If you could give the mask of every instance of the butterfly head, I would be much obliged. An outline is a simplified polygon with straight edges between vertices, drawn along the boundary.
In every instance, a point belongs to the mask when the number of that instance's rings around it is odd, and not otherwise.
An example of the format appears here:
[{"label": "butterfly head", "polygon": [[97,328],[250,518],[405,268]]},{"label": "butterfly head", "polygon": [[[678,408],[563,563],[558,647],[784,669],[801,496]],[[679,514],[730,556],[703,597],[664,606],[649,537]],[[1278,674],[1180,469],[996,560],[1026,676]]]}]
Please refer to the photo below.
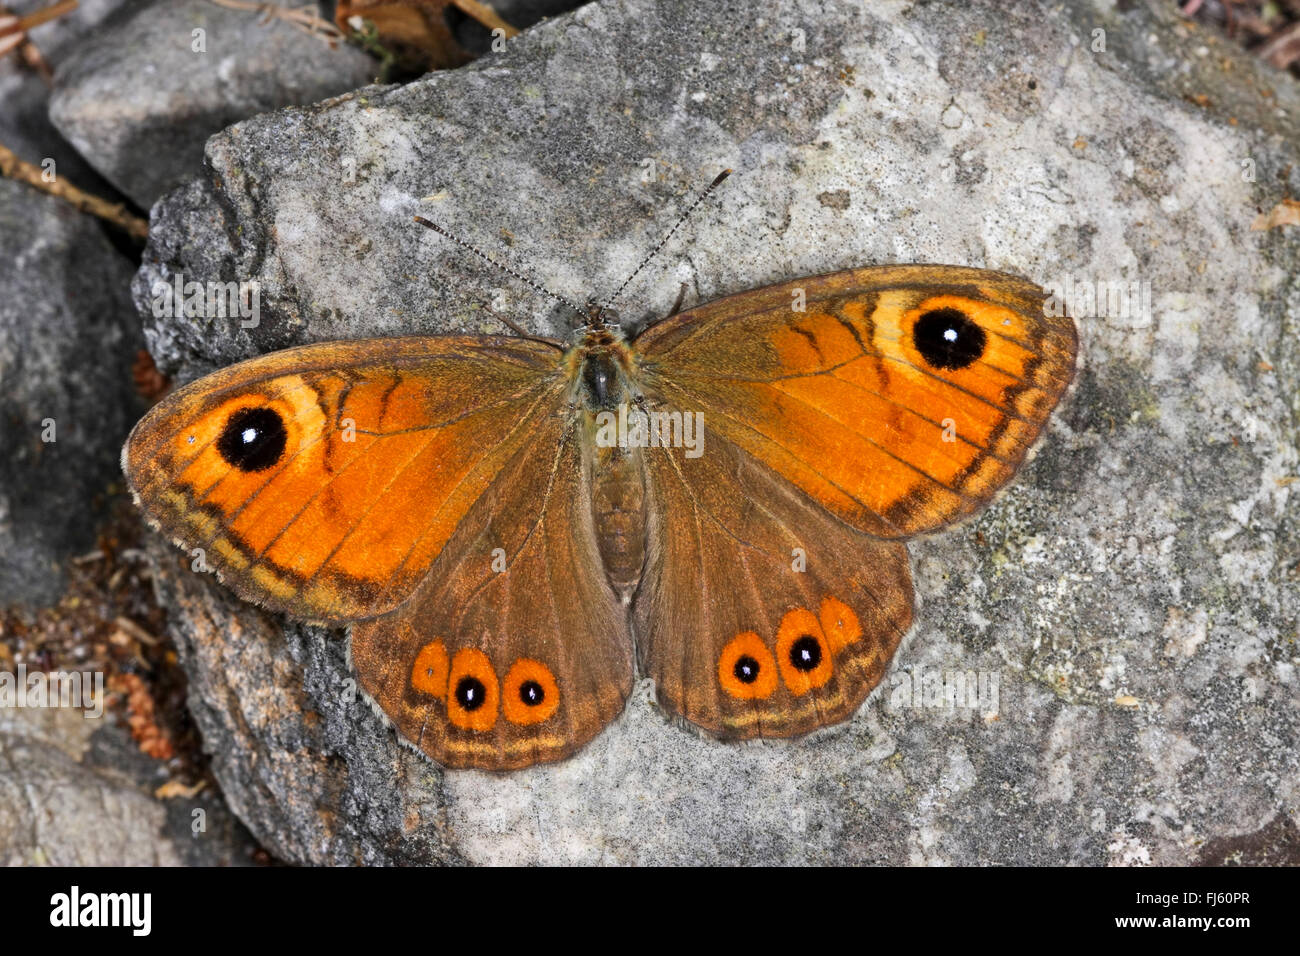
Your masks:
[{"label": "butterfly head", "polygon": [[603,330],[618,334],[621,328],[619,313],[610,308],[606,305],[602,306],[594,297],[588,297],[583,309],[575,310],[580,321],[574,328],[575,338],[580,341],[585,340],[589,334]]}]

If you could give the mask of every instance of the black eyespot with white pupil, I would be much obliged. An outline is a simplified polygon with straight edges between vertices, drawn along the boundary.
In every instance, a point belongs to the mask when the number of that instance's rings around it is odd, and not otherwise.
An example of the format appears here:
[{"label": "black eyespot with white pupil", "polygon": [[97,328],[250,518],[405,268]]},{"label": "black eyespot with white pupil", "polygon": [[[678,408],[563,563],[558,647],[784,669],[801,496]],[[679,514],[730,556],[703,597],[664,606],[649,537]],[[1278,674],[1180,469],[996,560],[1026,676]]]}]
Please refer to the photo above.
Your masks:
[{"label": "black eyespot with white pupil", "polygon": [[454,695],[461,708],[466,711],[475,711],[484,704],[486,697],[486,689],[483,683],[475,677],[467,676],[460,679],[455,689]]},{"label": "black eyespot with white pupil", "polygon": [[822,661],[822,651],[820,643],[816,638],[810,635],[803,635],[794,641],[790,648],[789,657],[791,665],[799,671],[813,671]]},{"label": "black eyespot with white pupil", "polygon": [[541,684],[533,680],[526,680],[520,685],[519,694],[521,702],[528,706],[538,706],[545,701],[545,691]]},{"label": "black eyespot with white pupil", "polygon": [[217,449],[224,460],[233,467],[245,472],[261,471],[272,467],[282,458],[287,442],[287,431],[279,414],[270,408],[262,407],[251,407],[238,410],[231,415],[217,441]]},{"label": "black eyespot with white pupil", "polygon": [[748,655],[742,655],[736,659],[733,669],[733,673],[736,679],[746,685],[754,683],[758,678],[760,670],[760,665],[754,658]]},{"label": "black eyespot with white pupil", "polygon": [[962,311],[954,308],[943,308],[926,312],[918,318],[913,327],[912,335],[916,349],[931,367],[944,370],[956,370],[968,367],[984,354],[987,344],[987,335],[984,330]]}]

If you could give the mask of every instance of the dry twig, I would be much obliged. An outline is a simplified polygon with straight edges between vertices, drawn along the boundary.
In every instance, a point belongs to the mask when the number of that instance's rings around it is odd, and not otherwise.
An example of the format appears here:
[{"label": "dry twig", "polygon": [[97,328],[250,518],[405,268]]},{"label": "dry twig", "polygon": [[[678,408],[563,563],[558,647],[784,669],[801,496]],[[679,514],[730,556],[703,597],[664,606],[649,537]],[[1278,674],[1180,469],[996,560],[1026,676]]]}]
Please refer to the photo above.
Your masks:
[{"label": "dry twig", "polygon": [[336,26],[320,16],[314,4],[306,4],[300,7],[285,7],[278,4],[253,0],[209,0],[217,5],[230,9],[247,12],[256,12],[261,14],[260,22],[265,25],[274,19],[284,20],[307,34],[323,39],[333,50],[344,36]]},{"label": "dry twig", "polygon": [[38,11],[20,19],[5,7],[0,4],[0,58],[17,49],[26,65],[41,76],[48,85],[52,85],[53,72],[45,58],[28,36],[28,30],[75,10],[79,4],[79,0],[63,0],[53,6]]},{"label": "dry twig", "polygon": [[48,182],[41,168],[21,159],[11,150],[0,143],[0,175],[25,183],[39,190],[60,198],[82,211],[99,217],[120,226],[131,236],[142,239],[148,236],[148,225],[147,221],[128,212],[122,204],[113,204],[85,192],[57,177]]}]

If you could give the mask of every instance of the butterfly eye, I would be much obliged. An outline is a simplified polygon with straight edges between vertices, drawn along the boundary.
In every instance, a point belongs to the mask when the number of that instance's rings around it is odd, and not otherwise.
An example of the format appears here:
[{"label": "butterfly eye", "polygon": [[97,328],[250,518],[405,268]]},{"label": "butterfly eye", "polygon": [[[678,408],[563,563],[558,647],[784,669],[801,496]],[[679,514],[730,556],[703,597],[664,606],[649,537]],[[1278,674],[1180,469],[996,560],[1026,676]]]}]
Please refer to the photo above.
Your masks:
[{"label": "butterfly eye", "polygon": [[850,607],[832,596],[827,596],[820,604],[819,617],[822,628],[832,651],[837,652],[860,639],[862,635],[862,630],[858,616]]},{"label": "butterfly eye", "polygon": [[262,471],[275,465],[283,455],[287,442],[287,432],[281,416],[273,409],[266,407],[246,407],[236,411],[230,416],[217,441],[218,452],[229,465],[245,472]]},{"label": "butterfly eye", "polygon": [[544,721],[557,711],[560,700],[559,688],[549,668],[535,660],[521,658],[512,665],[503,682],[503,710],[508,720],[517,725],[526,726]]},{"label": "butterfly eye", "polygon": [[449,719],[456,726],[466,730],[483,731],[491,729],[496,722],[499,697],[499,689],[495,672],[487,656],[481,650],[467,648],[457,651],[451,662],[447,686],[448,690],[447,709]]},{"label": "butterfly eye", "polygon": [[832,676],[833,667],[825,636],[818,618],[807,609],[798,608],[787,612],[779,628],[776,643],[776,655],[784,682],[792,694],[801,695],[826,684]]},{"label": "butterfly eye", "polygon": [[983,356],[987,343],[987,333],[965,312],[952,306],[925,311],[916,320],[912,329],[913,344],[924,360],[933,368],[944,370],[959,370],[967,367]]},{"label": "butterfly eye", "polygon": [[742,632],[734,637],[723,649],[718,660],[718,678],[722,687],[730,696],[740,699],[763,699],[771,694],[777,683],[777,669],[774,657],[755,632]]},{"label": "butterfly eye", "polygon": [[444,696],[448,686],[449,658],[443,641],[438,639],[424,646],[420,651],[413,666],[410,681],[413,688],[419,692],[439,698]]}]

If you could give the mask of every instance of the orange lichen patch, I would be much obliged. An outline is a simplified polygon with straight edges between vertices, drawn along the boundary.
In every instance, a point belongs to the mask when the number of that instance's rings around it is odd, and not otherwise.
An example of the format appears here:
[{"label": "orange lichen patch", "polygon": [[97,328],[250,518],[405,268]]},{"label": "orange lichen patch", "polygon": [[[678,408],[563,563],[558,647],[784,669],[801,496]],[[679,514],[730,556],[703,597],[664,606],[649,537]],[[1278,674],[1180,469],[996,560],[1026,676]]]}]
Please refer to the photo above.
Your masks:
[{"label": "orange lichen patch", "polygon": [[436,639],[423,647],[418,654],[411,671],[411,685],[417,691],[438,698],[443,698],[447,691],[450,669],[449,658],[443,639]]},{"label": "orange lichen patch", "polygon": [[499,704],[499,687],[495,672],[486,654],[474,648],[465,648],[456,652],[452,660],[447,688],[447,716],[455,726],[468,730],[487,731],[495,725]]},{"label": "orange lichen patch", "polygon": [[838,653],[850,644],[857,642],[862,636],[862,630],[858,616],[850,607],[833,596],[826,596],[821,603],[819,611],[820,623],[832,651]]},{"label": "orange lichen patch", "polygon": [[512,665],[503,682],[502,689],[502,708],[507,719],[514,724],[524,726],[540,723],[552,716],[559,706],[560,694],[556,680],[548,667],[537,660],[521,658]]},{"label": "orange lichen patch", "polygon": [[777,684],[777,666],[772,654],[757,634],[748,630],[733,637],[722,650],[718,660],[718,679],[724,690],[733,697],[740,699],[763,699],[771,695]]},{"label": "orange lichen patch", "polygon": [[776,656],[782,678],[788,690],[797,696],[824,685],[830,680],[833,672],[832,655],[820,623],[812,612],[804,608],[797,608],[787,612],[779,626],[776,644]]}]

